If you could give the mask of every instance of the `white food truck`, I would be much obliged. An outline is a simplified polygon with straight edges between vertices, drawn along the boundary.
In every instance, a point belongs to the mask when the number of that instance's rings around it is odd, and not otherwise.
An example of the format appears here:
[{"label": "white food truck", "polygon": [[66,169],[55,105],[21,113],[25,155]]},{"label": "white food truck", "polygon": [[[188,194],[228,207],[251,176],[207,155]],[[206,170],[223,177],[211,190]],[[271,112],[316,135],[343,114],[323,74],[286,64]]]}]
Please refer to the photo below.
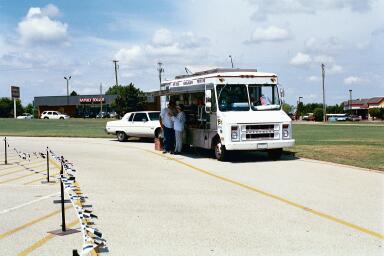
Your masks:
[{"label": "white food truck", "polygon": [[161,86],[162,107],[172,99],[178,104],[183,104],[187,118],[185,138],[185,144],[191,146],[214,150],[215,156],[218,160],[225,160],[232,150],[258,150],[267,151],[271,159],[278,159],[282,154],[282,149],[286,147],[292,147],[295,141],[292,137],[292,130],[291,119],[282,109],[282,102],[278,85],[278,79],[276,74],[259,72],[255,69],[212,69],[185,75],[176,76],[174,80],[164,81]]}]

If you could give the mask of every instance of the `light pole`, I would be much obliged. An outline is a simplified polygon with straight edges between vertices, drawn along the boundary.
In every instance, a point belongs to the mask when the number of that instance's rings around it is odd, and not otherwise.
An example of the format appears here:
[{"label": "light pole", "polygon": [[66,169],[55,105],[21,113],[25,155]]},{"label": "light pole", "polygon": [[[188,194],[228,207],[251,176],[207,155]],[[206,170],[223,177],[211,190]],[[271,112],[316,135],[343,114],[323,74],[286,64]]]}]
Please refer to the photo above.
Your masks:
[{"label": "light pole", "polygon": [[71,78],[71,76],[67,76],[69,77],[64,77],[65,81],[66,79],[67,91],[67,105],[69,105],[69,81]]},{"label": "light pole", "polygon": [[349,94],[350,97],[349,102],[349,108],[351,116],[352,114],[352,91],[350,88],[349,92],[350,96]]},{"label": "light pole", "polygon": [[229,57],[231,61],[232,70],[234,68],[232,56],[230,54]]},{"label": "light pole", "polygon": [[166,107],[166,98],[165,96],[161,96],[162,86],[161,84],[162,80],[162,73],[164,73],[164,68],[162,67],[163,63],[162,62],[158,62],[158,68],[157,68],[159,80],[159,86],[160,84],[159,91],[159,97],[160,105],[160,109],[162,109]]},{"label": "light pole", "polygon": [[115,73],[115,85],[118,86],[118,76],[117,71],[118,67],[117,62],[120,62],[117,60],[113,60]]},{"label": "light pole", "polygon": [[323,99],[323,122],[326,122],[326,113],[325,96],[325,86],[324,82],[325,78],[325,66],[322,62],[321,66],[322,70],[322,83]]}]

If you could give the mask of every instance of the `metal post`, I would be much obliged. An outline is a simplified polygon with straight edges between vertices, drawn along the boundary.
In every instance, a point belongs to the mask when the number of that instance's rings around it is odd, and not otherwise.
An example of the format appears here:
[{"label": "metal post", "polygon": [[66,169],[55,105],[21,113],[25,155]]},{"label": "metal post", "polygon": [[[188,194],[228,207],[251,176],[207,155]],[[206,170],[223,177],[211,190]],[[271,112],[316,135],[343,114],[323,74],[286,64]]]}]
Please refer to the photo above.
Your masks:
[{"label": "metal post", "polygon": [[323,122],[326,122],[326,113],[325,96],[325,87],[324,83],[325,77],[325,66],[322,62],[321,66],[322,70],[322,82],[323,98]]},{"label": "metal post", "polygon": [[50,182],[49,177],[50,174],[49,173],[50,169],[48,168],[50,168],[49,163],[49,150],[47,146],[46,151],[47,166],[47,180],[48,184]]},{"label": "metal post", "polygon": [[231,61],[231,65],[232,69],[234,68],[232,56],[230,54],[229,57]]},{"label": "metal post", "polygon": [[14,117],[16,120],[17,116],[16,102],[16,98],[13,98],[14,104]]},{"label": "metal post", "polygon": [[4,140],[5,144],[5,158],[4,163],[5,161],[5,165],[7,165],[7,139],[5,136]]},{"label": "metal post", "polygon": [[117,67],[118,69],[117,64],[118,60],[113,60],[115,72],[115,85],[118,86],[118,82]]},{"label": "metal post", "polygon": [[349,107],[350,113],[352,116],[352,91],[350,88],[349,92],[350,96],[349,103]]},{"label": "metal post", "polygon": [[[62,179],[60,183],[61,185],[61,205],[62,221],[62,231],[65,232],[66,230],[65,216],[64,199],[64,187]],[[61,157],[61,164],[60,177],[63,177],[63,157]]]}]

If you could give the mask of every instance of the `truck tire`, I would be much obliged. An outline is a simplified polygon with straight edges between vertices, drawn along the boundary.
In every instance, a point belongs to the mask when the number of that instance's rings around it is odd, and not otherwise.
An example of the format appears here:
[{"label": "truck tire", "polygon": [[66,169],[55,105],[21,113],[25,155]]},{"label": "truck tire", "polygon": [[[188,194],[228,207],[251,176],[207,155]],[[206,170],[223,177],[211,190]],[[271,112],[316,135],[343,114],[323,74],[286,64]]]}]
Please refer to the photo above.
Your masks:
[{"label": "truck tire", "polygon": [[116,135],[119,142],[122,142],[127,141],[128,137],[125,133],[126,132],[119,131],[115,133],[117,134]]},{"label": "truck tire", "polygon": [[44,117],[44,119],[50,119],[48,117]]},{"label": "truck tire", "polygon": [[282,148],[278,148],[276,149],[272,149],[268,150],[268,155],[271,160],[279,160],[281,158],[283,151],[283,149]]},{"label": "truck tire", "polygon": [[214,155],[217,160],[222,161],[226,161],[228,157],[228,151],[226,150],[224,145],[222,145],[220,140],[214,144]]}]

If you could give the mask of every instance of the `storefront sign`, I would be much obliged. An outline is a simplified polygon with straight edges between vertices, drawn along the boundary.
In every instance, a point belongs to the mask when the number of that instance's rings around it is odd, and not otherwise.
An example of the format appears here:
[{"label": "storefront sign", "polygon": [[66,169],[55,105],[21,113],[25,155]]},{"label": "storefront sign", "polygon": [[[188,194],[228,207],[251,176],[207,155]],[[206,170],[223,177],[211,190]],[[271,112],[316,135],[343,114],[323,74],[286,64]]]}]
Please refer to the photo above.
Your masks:
[{"label": "storefront sign", "polygon": [[11,86],[11,97],[14,99],[19,99],[20,97],[20,87],[15,86]]},{"label": "storefront sign", "polygon": [[105,102],[105,98],[103,97],[90,97],[88,98],[82,98],[78,99],[80,100],[80,103],[96,103]]}]

